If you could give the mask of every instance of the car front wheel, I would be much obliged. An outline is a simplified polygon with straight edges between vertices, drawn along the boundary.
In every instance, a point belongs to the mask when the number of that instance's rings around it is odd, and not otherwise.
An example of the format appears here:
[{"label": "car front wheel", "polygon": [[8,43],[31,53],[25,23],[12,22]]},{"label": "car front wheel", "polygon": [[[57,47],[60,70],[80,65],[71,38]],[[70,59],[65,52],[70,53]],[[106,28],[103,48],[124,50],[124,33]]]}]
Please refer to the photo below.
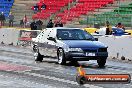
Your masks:
[{"label": "car front wheel", "polygon": [[36,44],[35,46],[34,44],[33,49],[34,53],[34,57],[35,61],[41,61],[42,63],[43,57],[44,56],[39,53],[39,50]]},{"label": "car front wheel", "polygon": [[63,65],[67,64],[66,63],[66,60],[64,52],[64,50],[60,48],[60,50],[59,48],[57,52],[58,64]]}]

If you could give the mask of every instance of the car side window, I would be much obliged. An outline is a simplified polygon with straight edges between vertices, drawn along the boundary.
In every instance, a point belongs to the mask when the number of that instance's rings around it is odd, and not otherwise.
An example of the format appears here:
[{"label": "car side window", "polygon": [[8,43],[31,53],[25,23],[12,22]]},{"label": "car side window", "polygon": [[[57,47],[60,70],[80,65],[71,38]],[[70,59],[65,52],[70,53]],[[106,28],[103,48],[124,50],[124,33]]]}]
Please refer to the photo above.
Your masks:
[{"label": "car side window", "polygon": [[95,40],[93,36],[85,31],[84,30],[84,34],[87,40]]}]

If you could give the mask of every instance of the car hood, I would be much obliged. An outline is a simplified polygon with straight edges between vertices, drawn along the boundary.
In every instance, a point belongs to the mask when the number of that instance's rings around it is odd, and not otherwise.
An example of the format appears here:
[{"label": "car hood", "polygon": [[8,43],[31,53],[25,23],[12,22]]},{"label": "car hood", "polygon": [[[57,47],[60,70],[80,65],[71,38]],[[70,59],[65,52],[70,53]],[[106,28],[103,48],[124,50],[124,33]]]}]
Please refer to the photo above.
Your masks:
[{"label": "car hood", "polygon": [[108,46],[106,46],[102,43],[98,41],[94,41],[82,40],[66,40],[62,41],[62,42],[67,45],[71,48],[106,48]]}]

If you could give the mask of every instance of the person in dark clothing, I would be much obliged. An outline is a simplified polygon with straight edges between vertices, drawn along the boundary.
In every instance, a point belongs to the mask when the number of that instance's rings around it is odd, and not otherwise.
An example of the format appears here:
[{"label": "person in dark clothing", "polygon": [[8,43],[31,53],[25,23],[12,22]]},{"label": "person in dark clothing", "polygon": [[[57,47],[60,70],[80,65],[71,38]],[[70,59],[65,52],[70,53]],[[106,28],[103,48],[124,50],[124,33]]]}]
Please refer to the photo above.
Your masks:
[{"label": "person in dark clothing", "polygon": [[125,27],[120,23],[119,23],[114,27],[121,28],[124,30],[125,30]]},{"label": "person in dark clothing", "polygon": [[110,25],[108,23],[106,26],[106,34],[104,35],[111,35],[112,33],[112,29]]},{"label": "person in dark clothing", "polygon": [[14,15],[13,16],[11,12],[9,15],[9,27],[12,26],[13,27]]},{"label": "person in dark clothing", "polygon": [[108,26],[106,29],[106,35],[109,35],[109,31],[110,33]]},{"label": "person in dark clothing", "polygon": [[5,22],[5,16],[3,12],[2,12],[0,16],[1,27],[2,26],[4,26]]},{"label": "person in dark clothing", "polygon": [[1,27],[2,16],[0,12],[0,25]]},{"label": "person in dark clothing", "polygon": [[46,27],[49,28],[53,28],[54,24],[51,19],[50,20],[47,25]]},{"label": "person in dark clothing", "polygon": [[56,22],[55,27],[63,27],[63,25],[61,21],[57,21],[59,22]]},{"label": "person in dark clothing", "polygon": [[34,7],[34,13],[37,13],[39,10],[39,6],[36,4]]},{"label": "person in dark clothing", "polygon": [[36,23],[37,27],[37,30],[42,30],[42,28],[43,22],[39,19]]},{"label": "person in dark clothing", "polygon": [[43,3],[41,7],[41,10],[45,10],[46,9],[46,5]]},{"label": "person in dark clothing", "polygon": [[31,26],[31,30],[37,30],[37,25],[34,19],[32,23],[31,21],[30,28]]},{"label": "person in dark clothing", "polygon": [[20,26],[23,27],[24,27],[24,23],[22,18],[20,21]]}]

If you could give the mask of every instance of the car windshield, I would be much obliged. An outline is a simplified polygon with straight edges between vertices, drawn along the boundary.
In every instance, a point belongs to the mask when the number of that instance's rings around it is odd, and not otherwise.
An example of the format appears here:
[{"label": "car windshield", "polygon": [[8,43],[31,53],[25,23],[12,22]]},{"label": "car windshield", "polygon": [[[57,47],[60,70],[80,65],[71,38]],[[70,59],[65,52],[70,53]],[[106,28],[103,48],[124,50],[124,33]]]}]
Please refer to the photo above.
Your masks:
[{"label": "car windshield", "polygon": [[84,31],[80,29],[58,29],[57,32],[57,38],[60,40],[89,40],[94,41],[95,40],[93,36],[85,31]]}]

